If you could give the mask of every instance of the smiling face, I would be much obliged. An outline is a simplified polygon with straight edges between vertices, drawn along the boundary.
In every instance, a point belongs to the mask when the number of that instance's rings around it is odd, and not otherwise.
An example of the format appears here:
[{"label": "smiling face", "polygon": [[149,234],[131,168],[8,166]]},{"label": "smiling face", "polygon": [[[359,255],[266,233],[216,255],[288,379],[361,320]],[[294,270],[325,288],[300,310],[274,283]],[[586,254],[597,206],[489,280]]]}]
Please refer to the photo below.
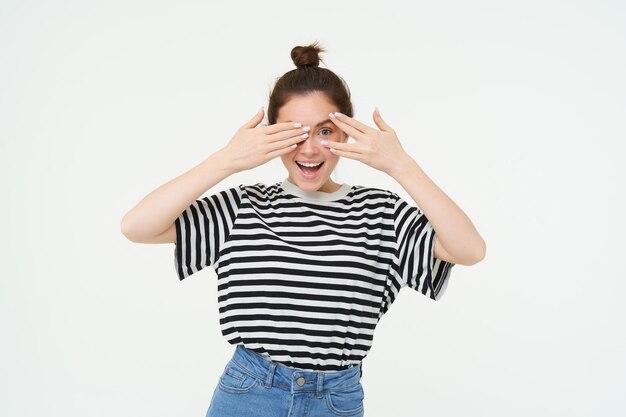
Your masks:
[{"label": "smiling face", "polygon": [[[301,122],[303,127],[310,126],[309,136],[298,143],[297,147],[290,153],[282,155],[281,160],[289,172],[288,180],[305,191],[335,192],[341,186],[329,178],[340,158],[326,147],[321,145],[321,140],[327,140],[331,142],[346,142],[348,138],[347,134],[337,127],[329,118],[329,113],[339,111],[336,105],[329,101],[325,94],[317,92],[294,96],[278,110],[277,123],[292,121]],[[318,168],[303,168],[297,162],[310,162],[314,163],[323,162]]]}]

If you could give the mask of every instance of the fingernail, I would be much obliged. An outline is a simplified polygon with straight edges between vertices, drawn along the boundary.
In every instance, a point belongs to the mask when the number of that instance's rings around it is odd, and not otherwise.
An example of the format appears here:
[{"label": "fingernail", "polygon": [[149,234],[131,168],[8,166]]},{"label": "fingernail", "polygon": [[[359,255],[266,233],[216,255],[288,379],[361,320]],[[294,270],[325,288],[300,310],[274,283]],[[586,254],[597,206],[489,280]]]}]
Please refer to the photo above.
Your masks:
[{"label": "fingernail", "polygon": [[264,106],[261,106],[258,112],[259,113],[263,112],[264,110]]},{"label": "fingernail", "polygon": [[380,112],[378,108],[378,107],[375,107],[375,112],[379,114],[380,116]]},{"label": "fingernail", "polygon": [[335,112],[335,116],[338,117],[344,116],[343,115],[343,114],[339,112]]},{"label": "fingernail", "polygon": [[336,118],[334,113],[330,112],[332,113],[329,113],[329,117],[332,119],[335,119]]},{"label": "fingernail", "polygon": [[321,143],[323,145],[327,145],[330,143],[326,140],[322,140]]},{"label": "fingernail", "polygon": [[295,124],[294,122],[294,127],[298,128],[302,127],[302,124],[300,122],[296,122]]},{"label": "fingernail", "polygon": [[301,129],[306,132],[310,131],[310,126],[306,126]]}]

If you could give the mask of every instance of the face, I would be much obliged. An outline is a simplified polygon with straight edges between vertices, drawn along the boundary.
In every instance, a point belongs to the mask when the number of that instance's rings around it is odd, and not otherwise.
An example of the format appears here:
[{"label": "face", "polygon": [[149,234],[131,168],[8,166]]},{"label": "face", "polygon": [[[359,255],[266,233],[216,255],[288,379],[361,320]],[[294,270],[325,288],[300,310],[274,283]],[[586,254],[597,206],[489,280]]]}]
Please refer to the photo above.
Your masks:
[{"label": "face", "polygon": [[[298,143],[297,147],[289,153],[281,156],[282,161],[288,171],[288,180],[305,191],[335,192],[341,186],[329,178],[340,158],[326,147],[321,145],[321,140],[327,140],[331,142],[346,142],[348,138],[347,134],[337,127],[329,118],[329,113],[340,110],[322,93],[316,92],[311,94],[294,96],[284,105],[279,109],[277,123],[292,121],[302,123],[302,127],[310,126],[309,136]],[[314,169],[302,168],[297,162],[323,162],[320,166]]]}]

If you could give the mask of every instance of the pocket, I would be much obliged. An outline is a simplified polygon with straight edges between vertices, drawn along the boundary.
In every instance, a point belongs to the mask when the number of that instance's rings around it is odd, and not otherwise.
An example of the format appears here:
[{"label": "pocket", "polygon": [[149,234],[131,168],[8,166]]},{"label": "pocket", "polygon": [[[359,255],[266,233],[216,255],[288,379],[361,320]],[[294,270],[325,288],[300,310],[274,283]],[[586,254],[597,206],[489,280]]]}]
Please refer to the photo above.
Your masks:
[{"label": "pocket", "polygon": [[326,396],[327,405],[331,412],[339,416],[356,416],[364,414],[364,391],[361,383],[359,383],[350,389],[337,391],[329,391]]},{"label": "pocket", "polygon": [[219,380],[218,385],[222,390],[232,393],[245,393],[250,391],[256,387],[259,382],[258,378],[253,377],[241,371],[230,361],[226,366]]}]

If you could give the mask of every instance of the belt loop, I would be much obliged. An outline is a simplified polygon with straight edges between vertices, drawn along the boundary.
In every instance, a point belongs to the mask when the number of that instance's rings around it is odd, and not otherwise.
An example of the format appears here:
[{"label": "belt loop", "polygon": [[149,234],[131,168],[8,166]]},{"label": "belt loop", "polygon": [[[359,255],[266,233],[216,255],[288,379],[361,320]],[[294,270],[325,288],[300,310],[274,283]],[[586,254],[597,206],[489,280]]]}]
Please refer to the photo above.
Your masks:
[{"label": "belt loop", "polygon": [[318,376],[317,393],[317,398],[320,399],[323,397],[323,372],[318,372]]},{"label": "belt loop", "polygon": [[265,384],[265,388],[270,388],[272,385],[272,381],[275,370],[275,369],[277,365],[275,362],[271,361],[270,363],[270,367]]}]

